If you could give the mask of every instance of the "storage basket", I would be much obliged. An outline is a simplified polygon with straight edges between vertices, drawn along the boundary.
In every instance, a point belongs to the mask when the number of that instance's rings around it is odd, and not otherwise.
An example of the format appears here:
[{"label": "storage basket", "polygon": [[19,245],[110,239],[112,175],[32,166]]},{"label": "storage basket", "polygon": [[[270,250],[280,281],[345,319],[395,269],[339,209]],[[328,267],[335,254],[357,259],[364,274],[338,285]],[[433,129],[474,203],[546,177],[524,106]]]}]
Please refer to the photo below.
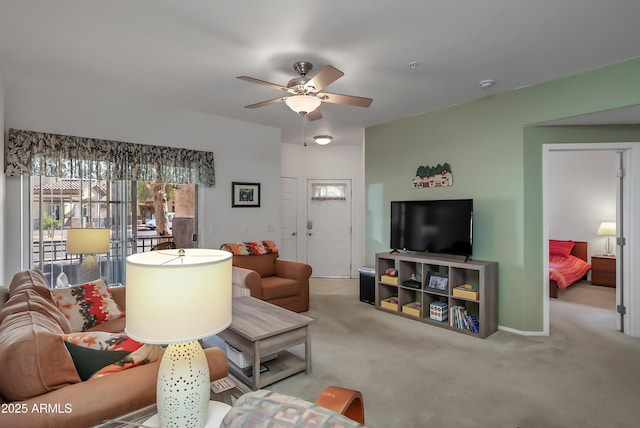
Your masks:
[{"label": "storage basket", "polygon": [[475,300],[479,300],[479,292],[473,289],[471,285],[467,284],[464,284],[453,288],[453,296],[468,299]]},{"label": "storage basket", "polygon": [[[253,364],[253,355],[243,352],[226,343],[227,353],[227,358],[234,364],[241,369],[249,367]],[[260,362],[263,363],[277,358],[278,352],[261,357]]]},{"label": "storage basket", "polygon": [[397,296],[395,297],[391,297],[386,299],[382,299],[380,303],[381,307],[389,310],[398,311],[398,298]]}]

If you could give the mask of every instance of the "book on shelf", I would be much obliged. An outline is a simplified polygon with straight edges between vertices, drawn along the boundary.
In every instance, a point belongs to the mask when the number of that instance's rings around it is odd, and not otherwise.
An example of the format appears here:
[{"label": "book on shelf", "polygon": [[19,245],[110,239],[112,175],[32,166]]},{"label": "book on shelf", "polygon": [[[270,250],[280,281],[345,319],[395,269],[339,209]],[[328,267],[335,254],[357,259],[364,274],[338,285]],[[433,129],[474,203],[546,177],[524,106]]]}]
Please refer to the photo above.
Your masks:
[{"label": "book on shelf", "polygon": [[475,333],[479,333],[479,322],[475,316],[471,313],[463,306],[454,306],[450,308],[451,313],[450,320],[450,325],[456,328],[471,331]]}]

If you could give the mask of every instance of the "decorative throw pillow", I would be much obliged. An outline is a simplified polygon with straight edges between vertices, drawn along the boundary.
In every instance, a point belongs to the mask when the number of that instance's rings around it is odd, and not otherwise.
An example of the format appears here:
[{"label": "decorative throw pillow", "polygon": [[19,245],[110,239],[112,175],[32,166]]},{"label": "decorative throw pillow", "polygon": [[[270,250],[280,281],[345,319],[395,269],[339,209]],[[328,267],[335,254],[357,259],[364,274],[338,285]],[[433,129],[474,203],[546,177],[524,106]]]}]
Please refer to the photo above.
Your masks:
[{"label": "decorative throw pillow", "polygon": [[263,241],[232,243],[226,243],[221,246],[222,250],[228,251],[235,255],[254,255],[273,254],[279,252],[274,242],[270,240],[265,240]]},{"label": "decorative throw pillow", "polygon": [[107,321],[119,318],[125,315],[111,296],[111,293],[104,280],[100,279],[93,282],[66,288],[59,288],[52,290],[55,301],[59,309],[69,321],[73,332],[81,332]]},{"label": "decorative throw pillow", "polygon": [[572,240],[565,241],[559,240],[549,240],[549,255],[557,255],[567,257],[571,255],[571,252],[575,244]]},{"label": "decorative throw pillow", "polygon": [[107,374],[155,361],[161,358],[163,351],[159,345],[142,344],[130,338],[124,334],[116,334],[104,332],[86,332],[63,335],[65,344],[71,355],[78,374],[83,381],[93,378],[101,377]]},{"label": "decorative throw pillow", "polygon": [[81,380],[85,381],[92,377],[97,372],[104,367],[117,362],[129,354],[127,351],[120,351],[98,350],[87,348],[65,341],[65,345],[73,360],[77,372]]}]

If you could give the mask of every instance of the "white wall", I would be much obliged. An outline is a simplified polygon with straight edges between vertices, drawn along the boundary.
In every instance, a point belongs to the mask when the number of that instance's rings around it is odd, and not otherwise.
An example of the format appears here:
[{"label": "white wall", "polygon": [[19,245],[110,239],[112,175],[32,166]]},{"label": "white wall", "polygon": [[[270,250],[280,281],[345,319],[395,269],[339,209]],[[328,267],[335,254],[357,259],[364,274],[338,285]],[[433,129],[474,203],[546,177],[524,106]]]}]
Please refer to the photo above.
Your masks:
[{"label": "white wall", "polygon": [[603,254],[606,238],[595,234],[601,221],[616,221],[616,152],[612,150],[600,150],[598,151],[550,151],[548,159],[549,173],[548,214],[550,239],[575,240],[589,242],[589,256]]},{"label": "white wall", "polygon": [[5,273],[5,258],[6,250],[4,229],[5,231],[5,206],[6,208],[4,165],[4,144],[5,134],[4,130],[5,112],[5,96],[2,72],[0,68],[0,131],[0,146],[3,148],[0,151],[0,163],[2,166],[2,171],[0,174],[0,284],[9,284],[10,280]]},{"label": "white wall", "polygon": [[[199,205],[200,247],[217,248],[224,242],[245,240],[274,239],[279,238],[280,170],[280,133],[279,129],[183,110],[170,109],[130,99],[126,95],[101,92],[95,88],[69,86],[18,76],[5,77],[5,110],[6,116],[5,129],[15,128],[164,146],[182,147],[215,152],[216,185],[212,187],[199,186]],[[262,191],[260,208],[231,208],[231,181],[260,182]],[[17,244],[25,237],[29,222],[22,216],[20,204],[3,204],[6,210],[6,246]],[[21,256],[17,250],[3,256],[9,276],[26,266],[25,249]],[[11,201],[20,200],[21,191],[19,178],[7,178],[7,193]]]},{"label": "white wall", "polygon": [[282,177],[298,178],[298,231],[297,235],[298,261],[306,261],[306,234],[304,228],[306,221],[307,179],[350,179],[352,183],[352,256],[351,277],[358,277],[358,268],[364,264],[364,176],[363,145],[341,145],[332,143],[326,146],[319,146],[313,143],[306,147],[299,145],[282,143],[281,171]]}]

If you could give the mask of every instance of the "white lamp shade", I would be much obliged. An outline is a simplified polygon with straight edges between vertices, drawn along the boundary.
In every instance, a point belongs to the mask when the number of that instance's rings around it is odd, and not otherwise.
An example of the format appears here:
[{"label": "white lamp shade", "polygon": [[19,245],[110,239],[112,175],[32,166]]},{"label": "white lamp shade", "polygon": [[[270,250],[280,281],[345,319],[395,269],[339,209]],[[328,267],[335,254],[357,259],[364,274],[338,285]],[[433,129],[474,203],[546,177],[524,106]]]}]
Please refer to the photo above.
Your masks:
[{"label": "white lamp shade", "polygon": [[597,231],[597,235],[615,236],[616,234],[616,223],[614,222],[602,222],[599,227]]},{"label": "white lamp shade", "polygon": [[191,341],[213,335],[225,329],[230,325],[232,316],[232,255],[228,252],[219,250],[191,248],[183,250],[166,250],[145,252],[131,255],[126,258],[126,300],[127,304],[126,333],[135,340],[143,343],[164,344]]},{"label": "white lamp shade", "polygon": [[286,98],[285,101],[286,105],[292,110],[297,113],[309,113],[313,111],[320,106],[321,100],[315,96],[307,95],[296,95]]},{"label": "white lamp shade", "polygon": [[90,254],[105,253],[109,252],[110,240],[110,230],[106,228],[73,228],[67,230],[67,235],[66,252],[69,254]]}]

